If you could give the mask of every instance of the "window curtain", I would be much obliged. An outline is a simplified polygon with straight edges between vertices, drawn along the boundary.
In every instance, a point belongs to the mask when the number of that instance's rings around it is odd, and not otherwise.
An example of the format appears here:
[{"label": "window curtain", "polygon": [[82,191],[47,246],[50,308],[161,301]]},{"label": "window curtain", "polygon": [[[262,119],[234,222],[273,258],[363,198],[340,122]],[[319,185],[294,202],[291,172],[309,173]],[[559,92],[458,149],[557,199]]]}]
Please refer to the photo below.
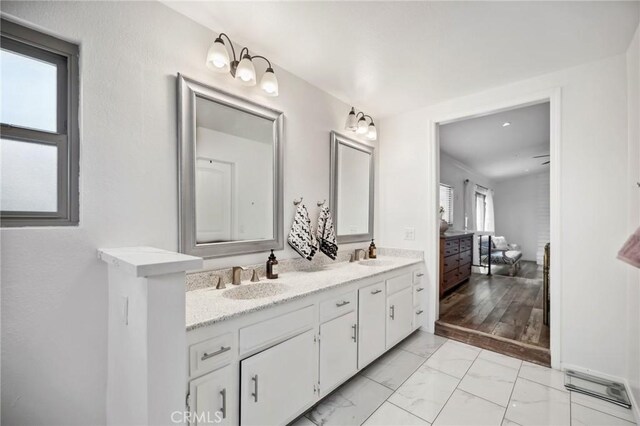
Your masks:
[{"label": "window curtain", "polygon": [[464,222],[463,224],[464,230],[474,231],[476,227],[476,205],[475,198],[476,188],[476,184],[470,180],[466,180],[464,187]]},{"label": "window curtain", "polygon": [[490,233],[494,233],[495,231],[494,201],[493,198],[494,191],[491,189],[486,190],[485,206],[484,231]]}]

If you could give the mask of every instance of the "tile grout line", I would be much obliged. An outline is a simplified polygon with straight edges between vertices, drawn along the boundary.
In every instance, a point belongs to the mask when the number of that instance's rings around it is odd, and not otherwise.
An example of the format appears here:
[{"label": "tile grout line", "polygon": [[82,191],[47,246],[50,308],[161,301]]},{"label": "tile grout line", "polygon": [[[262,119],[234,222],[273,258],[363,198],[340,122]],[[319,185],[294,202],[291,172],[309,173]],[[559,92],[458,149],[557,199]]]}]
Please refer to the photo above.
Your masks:
[{"label": "tile grout line", "polygon": [[[409,351],[403,350],[405,349],[399,348],[399,349],[417,356],[418,356],[424,359],[418,366],[395,390],[388,387],[383,384],[376,381],[372,379],[369,379],[383,386],[388,389],[392,390],[392,393],[374,410],[371,413],[360,425],[361,426],[384,404],[384,402],[388,402],[394,405],[389,399],[392,395],[394,395],[399,388],[408,380],[412,377],[419,368],[426,363],[428,359],[444,345],[445,341],[433,352],[426,358],[424,358],[419,355]],[[415,416],[423,420],[420,416]],[[411,414],[415,415],[416,414],[410,413]]]},{"label": "tile grout line", "polygon": [[425,419],[418,415],[409,411],[402,407],[390,401],[385,401],[392,405],[417,418],[425,422],[430,425],[432,424]]},{"label": "tile grout line", "polygon": [[[448,403],[455,392],[458,388],[463,379],[466,375],[468,371],[475,362],[479,355],[481,351],[481,349],[476,355],[476,356],[469,366],[466,370],[462,377],[458,379],[458,382],[452,393],[451,393],[447,399],[447,400],[440,409],[434,419],[432,423],[434,425],[437,420],[437,419]],[[440,370],[435,369],[438,371]],[[445,374],[447,373],[442,372]]]},{"label": "tile grout line", "polygon": [[507,401],[507,406],[503,415],[502,422],[503,424],[505,420],[506,418],[506,414],[510,405],[514,390],[517,382],[520,377],[520,372],[524,363],[524,362],[521,361],[513,386],[511,390],[511,392]]}]

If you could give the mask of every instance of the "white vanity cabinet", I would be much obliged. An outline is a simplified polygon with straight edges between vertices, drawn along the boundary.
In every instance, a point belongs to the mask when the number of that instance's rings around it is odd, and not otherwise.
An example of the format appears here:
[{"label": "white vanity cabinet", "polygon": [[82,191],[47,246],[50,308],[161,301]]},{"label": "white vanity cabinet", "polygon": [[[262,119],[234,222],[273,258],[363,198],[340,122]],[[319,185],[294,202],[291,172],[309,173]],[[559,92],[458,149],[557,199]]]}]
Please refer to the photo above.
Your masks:
[{"label": "white vanity cabinet", "polygon": [[412,274],[407,273],[387,280],[387,306],[386,329],[386,348],[392,347],[412,331],[412,327],[414,312],[413,307]]},{"label": "white vanity cabinet", "polygon": [[418,267],[409,266],[353,281],[340,286],[226,320],[211,326],[196,329],[189,333],[189,400],[192,416],[191,426],[214,423],[233,425],[285,425],[292,421],[403,339],[422,324],[426,315],[420,312],[425,307],[422,275],[417,275]]},{"label": "white vanity cabinet", "polygon": [[316,398],[317,367],[317,344],[314,331],[310,330],[241,361],[240,366],[240,406],[242,425],[283,425],[291,421],[298,415],[301,408],[310,406]]},{"label": "white vanity cabinet", "polygon": [[386,289],[385,282],[381,281],[359,289],[358,296],[358,368],[362,368],[378,357],[385,351],[386,301]]},{"label": "white vanity cabinet", "polygon": [[357,313],[353,311],[320,325],[320,362],[319,369],[321,396],[325,396],[336,387],[357,372],[357,355],[358,351],[357,338]]},{"label": "white vanity cabinet", "polygon": [[237,370],[232,365],[228,365],[191,381],[189,385],[190,404],[192,408],[190,419],[190,425],[194,426],[210,424],[229,425],[238,425],[237,411],[232,408],[237,406],[237,400],[238,396],[237,387],[238,382],[236,374]]}]

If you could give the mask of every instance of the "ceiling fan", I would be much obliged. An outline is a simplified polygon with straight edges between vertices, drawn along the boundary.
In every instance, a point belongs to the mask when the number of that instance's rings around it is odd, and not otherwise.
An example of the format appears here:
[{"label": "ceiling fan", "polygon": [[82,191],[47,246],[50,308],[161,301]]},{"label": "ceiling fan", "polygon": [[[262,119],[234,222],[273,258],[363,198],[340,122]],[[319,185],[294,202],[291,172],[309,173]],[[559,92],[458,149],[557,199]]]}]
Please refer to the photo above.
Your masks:
[{"label": "ceiling fan", "polygon": [[[534,158],[539,158],[550,157],[550,156],[548,153],[547,155],[542,155],[532,157]],[[540,164],[542,165],[546,165],[550,163],[550,160],[547,161],[542,163]]]}]

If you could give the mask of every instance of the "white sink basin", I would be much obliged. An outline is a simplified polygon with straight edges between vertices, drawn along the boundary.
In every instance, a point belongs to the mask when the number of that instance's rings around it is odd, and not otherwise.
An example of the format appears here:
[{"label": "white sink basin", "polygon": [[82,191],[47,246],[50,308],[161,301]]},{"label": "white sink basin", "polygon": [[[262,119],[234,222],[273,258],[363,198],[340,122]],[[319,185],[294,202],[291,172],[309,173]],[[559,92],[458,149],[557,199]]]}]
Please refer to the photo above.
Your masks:
[{"label": "white sink basin", "polygon": [[242,284],[239,286],[234,288],[228,289],[223,292],[222,296],[229,299],[243,300],[256,299],[274,296],[284,292],[289,289],[289,286],[283,284],[275,283],[264,282],[260,283]]},{"label": "white sink basin", "polygon": [[370,259],[366,260],[362,260],[358,262],[360,265],[371,266],[387,266],[392,264],[392,262],[388,260],[373,259]]}]

